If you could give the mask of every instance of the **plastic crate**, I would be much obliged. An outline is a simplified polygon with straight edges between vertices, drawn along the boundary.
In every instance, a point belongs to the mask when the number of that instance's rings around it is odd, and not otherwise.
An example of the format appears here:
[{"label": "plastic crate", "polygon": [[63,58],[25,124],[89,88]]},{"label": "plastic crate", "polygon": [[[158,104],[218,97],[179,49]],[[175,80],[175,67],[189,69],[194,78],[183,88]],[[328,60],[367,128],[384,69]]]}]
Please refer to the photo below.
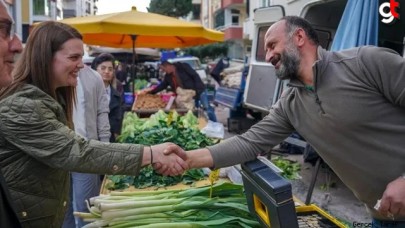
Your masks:
[{"label": "plastic crate", "polygon": [[134,99],[136,95],[131,92],[125,92],[124,95],[124,103],[127,105],[132,105],[134,101]]}]

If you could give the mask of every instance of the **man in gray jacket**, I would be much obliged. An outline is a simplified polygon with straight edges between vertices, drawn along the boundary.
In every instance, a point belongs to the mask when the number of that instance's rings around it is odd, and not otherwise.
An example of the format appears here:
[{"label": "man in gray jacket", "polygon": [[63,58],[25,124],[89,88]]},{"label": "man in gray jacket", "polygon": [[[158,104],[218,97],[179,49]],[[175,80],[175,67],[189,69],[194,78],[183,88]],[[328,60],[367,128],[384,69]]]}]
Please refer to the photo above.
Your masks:
[{"label": "man in gray jacket", "polygon": [[[109,142],[110,136],[110,128],[108,116],[109,112],[109,104],[104,84],[100,75],[89,67],[85,65],[84,68],[79,71],[79,78],[77,88],[76,86],[77,100],[76,107],[73,114],[73,119],[75,127],[75,132],[88,140],[92,139],[104,142]],[[99,195],[101,185],[100,174],[91,174],[72,172],[71,175],[71,203],[67,211],[63,226],[67,228],[76,227],[81,227],[86,224],[80,219],[76,219],[76,226],[75,223],[75,219],[73,215],[73,211],[88,212],[88,211],[85,201],[92,197]]]},{"label": "man in gray jacket", "polygon": [[[370,46],[350,49],[339,52],[328,52],[320,47],[316,32],[307,21],[298,17],[288,16],[273,24],[268,30],[265,37],[266,60],[275,67],[277,76],[281,79],[290,79],[289,88],[285,90],[278,102],[270,109],[270,113],[261,121],[244,134],[234,137],[216,145],[185,154],[184,151],[168,148],[165,153],[175,152],[186,157],[190,168],[201,167],[224,167],[255,159],[257,155],[272,148],[291,134],[294,130],[298,131],[329,165],[339,177],[367,207],[374,220],[375,227],[405,227],[405,59],[392,50]],[[378,209],[373,208],[381,198],[381,203]],[[165,167],[157,167],[161,173]]]}]

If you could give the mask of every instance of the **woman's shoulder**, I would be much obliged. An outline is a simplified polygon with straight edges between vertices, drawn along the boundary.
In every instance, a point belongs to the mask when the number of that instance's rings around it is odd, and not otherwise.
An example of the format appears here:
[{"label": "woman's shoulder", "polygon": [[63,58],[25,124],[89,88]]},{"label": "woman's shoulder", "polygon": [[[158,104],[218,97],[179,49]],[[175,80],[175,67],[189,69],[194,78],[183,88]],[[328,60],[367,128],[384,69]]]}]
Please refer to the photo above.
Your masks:
[{"label": "woman's shoulder", "polygon": [[14,93],[0,101],[0,113],[14,113],[19,114],[30,113],[34,112],[39,111],[38,107],[39,109],[53,109],[57,108],[57,102],[50,96],[41,90],[37,87],[29,84],[24,85]]}]

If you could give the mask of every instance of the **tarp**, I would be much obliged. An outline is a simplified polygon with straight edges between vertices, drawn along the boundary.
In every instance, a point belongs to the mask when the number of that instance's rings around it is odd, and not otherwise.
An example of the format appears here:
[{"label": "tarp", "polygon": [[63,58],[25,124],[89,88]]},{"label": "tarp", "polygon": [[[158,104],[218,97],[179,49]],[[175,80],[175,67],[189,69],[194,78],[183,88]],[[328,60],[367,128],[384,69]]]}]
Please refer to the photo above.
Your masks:
[{"label": "tarp", "polygon": [[379,0],[348,0],[348,1],[341,19],[330,50],[335,51],[365,45],[378,45],[378,23],[379,18],[378,14],[378,10]]}]

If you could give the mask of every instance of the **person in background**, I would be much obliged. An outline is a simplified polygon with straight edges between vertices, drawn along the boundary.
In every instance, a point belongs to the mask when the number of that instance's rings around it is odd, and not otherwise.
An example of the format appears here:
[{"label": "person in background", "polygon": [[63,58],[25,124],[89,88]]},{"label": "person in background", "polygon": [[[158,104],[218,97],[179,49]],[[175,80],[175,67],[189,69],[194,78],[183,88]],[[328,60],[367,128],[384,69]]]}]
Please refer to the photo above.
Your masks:
[{"label": "person in background", "polygon": [[206,111],[208,116],[209,120],[216,122],[217,120],[214,108],[209,104],[206,87],[198,74],[189,64],[180,62],[172,63],[168,61],[163,61],[160,67],[165,73],[163,81],[156,87],[154,89],[148,88],[141,91],[141,94],[146,93],[155,94],[165,89],[170,86],[170,87],[175,93],[178,86],[179,88],[194,90],[196,93],[195,100],[197,108],[200,101],[201,104]]},{"label": "person in background", "polygon": [[[22,44],[19,38],[17,37],[12,28],[14,23],[13,20],[8,11],[4,1],[0,0],[0,89],[5,87],[12,83],[13,79],[12,75],[12,71],[14,67],[14,61],[16,54],[22,52]],[[2,172],[2,168],[0,165],[0,227],[7,227],[20,228],[21,226],[20,222],[15,212],[14,207],[8,188],[7,184],[3,176]],[[0,146],[3,146],[3,141],[0,141]]]},{"label": "person in background", "polygon": [[[170,171],[179,174],[187,165],[179,156],[163,156],[163,151],[170,143],[148,146],[136,144],[124,144],[100,142],[95,140],[87,140],[73,131],[73,109],[75,102],[78,73],[83,66],[82,57],[84,53],[82,37],[76,29],[56,21],[46,21],[36,26],[32,31],[14,71],[14,81],[6,88],[0,89],[0,164],[18,215],[23,227],[61,227],[63,222],[69,199],[70,180],[69,172],[112,174],[137,175],[142,166],[158,163],[170,166]],[[5,62],[11,65],[13,60],[10,54]],[[6,46],[0,50],[6,50]]]},{"label": "person in background", "polygon": [[127,72],[125,71],[122,63],[118,63],[116,67],[116,78],[121,82],[124,87],[127,81]]},{"label": "person in background", "polygon": [[[89,67],[85,65],[79,72],[78,82],[76,88],[76,105],[73,111],[73,121],[75,128],[75,133],[88,140],[92,139],[104,142],[109,142],[111,134],[110,131],[110,127],[108,118],[109,108],[108,100],[103,81],[100,75]],[[96,174],[72,172],[71,175],[71,202],[67,211],[63,225],[64,228],[79,227],[86,225],[81,219],[74,218],[73,211],[88,212],[87,206],[85,201],[100,194],[101,182],[100,175]]]},{"label": "person in background", "polygon": [[103,53],[98,56],[93,60],[92,65],[92,69],[96,70],[102,77],[107,94],[109,105],[110,110],[109,115],[109,119],[111,134],[110,142],[115,142],[117,138],[121,133],[122,123],[124,112],[124,92],[118,90],[120,83],[116,78],[114,72],[115,67],[114,65],[115,59],[112,55],[107,53]]},{"label": "person in background", "polygon": [[[277,77],[282,80],[289,79],[289,87],[263,120],[249,129],[246,133],[233,137],[213,146],[187,153],[177,148],[167,148],[168,152],[175,152],[183,156],[188,156],[189,168],[207,167],[220,168],[256,159],[257,155],[274,147],[296,130],[316,151],[359,200],[364,202],[373,219],[373,227],[405,227],[405,59],[393,50],[370,46],[366,46],[334,52],[324,50],[319,44],[317,33],[305,19],[294,16],[287,16],[272,25],[267,31],[265,38],[266,60],[275,67]],[[161,172],[160,167],[154,166]]]}]

